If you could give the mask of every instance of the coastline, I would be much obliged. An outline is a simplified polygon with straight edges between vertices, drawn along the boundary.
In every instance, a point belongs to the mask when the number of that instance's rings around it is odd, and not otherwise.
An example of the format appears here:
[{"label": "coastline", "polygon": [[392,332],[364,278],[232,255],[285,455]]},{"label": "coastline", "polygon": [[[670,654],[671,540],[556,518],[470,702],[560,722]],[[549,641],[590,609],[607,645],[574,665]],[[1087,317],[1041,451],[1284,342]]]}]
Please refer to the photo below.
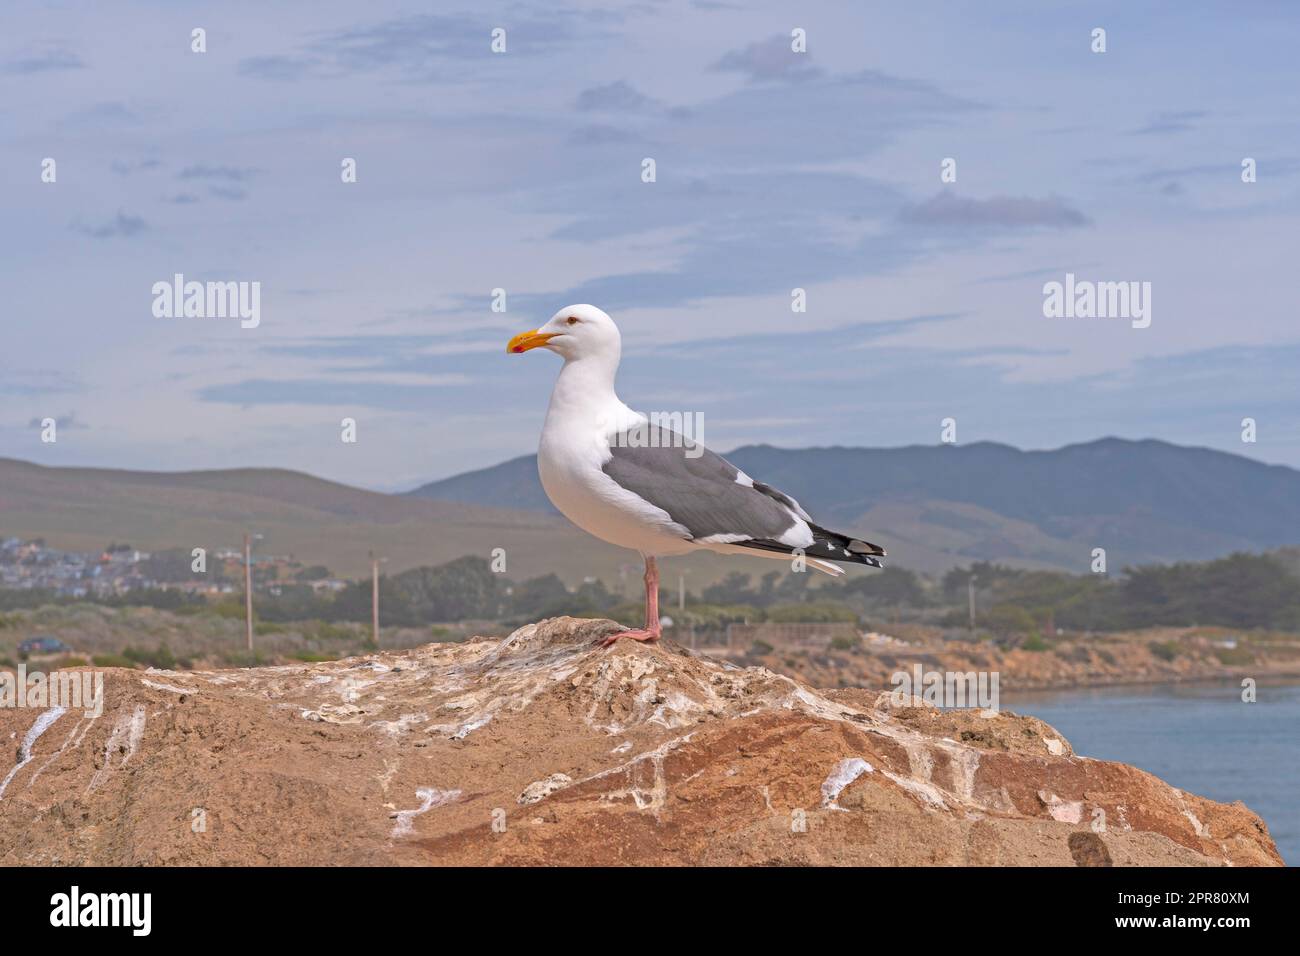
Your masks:
[{"label": "coastline", "polygon": [[826,687],[860,687],[885,690],[895,686],[891,676],[919,665],[927,671],[958,673],[997,673],[1002,691],[1075,690],[1110,687],[1162,686],[1215,681],[1300,681],[1300,636],[1267,634],[1226,635],[1215,629],[1181,628],[1154,628],[1138,632],[1063,638],[1035,649],[1001,647],[989,641],[948,641],[869,643],[864,641],[844,648],[833,643],[769,646],[749,651],[737,658]]}]

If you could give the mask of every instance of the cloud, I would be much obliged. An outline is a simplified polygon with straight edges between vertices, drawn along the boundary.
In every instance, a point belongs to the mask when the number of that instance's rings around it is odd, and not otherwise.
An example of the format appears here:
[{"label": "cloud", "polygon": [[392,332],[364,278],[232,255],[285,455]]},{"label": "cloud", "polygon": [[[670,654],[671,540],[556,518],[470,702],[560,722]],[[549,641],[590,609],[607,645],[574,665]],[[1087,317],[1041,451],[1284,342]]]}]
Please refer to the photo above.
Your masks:
[{"label": "cloud", "polygon": [[1079,269],[1096,265],[1090,262],[1067,267],[1063,265],[1044,268],[1037,268],[1009,273],[1002,273],[970,280],[970,284],[984,284],[997,283],[1055,276],[1059,276],[1070,268]]},{"label": "cloud", "polygon": [[148,230],[148,223],[142,218],[119,211],[113,218],[97,225],[74,223],[73,228],[77,231],[89,237],[100,239],[118,237],[131,237]]},{"label": "cloud", "polygon": [[[647,137],[693,156],[705,156],[715,167],[751,168],[756,164],[774,168],[783,163],[808,164],[841,160],[856,161],[891,144],[909,131],[948,122],[984,108],[983,104],[944,92],[931,84],[866,69],[850,75],[822,75],[797,83],[747,84],[723,96],[692,105],[689,111],[679,111],[645,133]],[[770,122],[773,116],[782,117],[779,126]]]},{"label": "cloud", "polygon": [[110,169],[115,173],[122,176],[128,176],[141,171],[150,171],[160,168],[162,164],[158,159],[148,158],[140,160],[124,160],[114,159],[110,164]]},{"label": "cloud", "polygon": [[[968,313],[951,312],[912,315],[900,318],[869,321],[858,321],[823,329],[802,330],[793,339],[788,330],[762,333],[749,332],[697,339],[642,349],[674,355],[674,361],[714,362],[726,357],[729,362],[740,355],[739,364],[761,354],[780,362],[785,362],[796,356],[814,359],[818,356],[865,348],[884,338],[924,326],[955,321],[968,317]],[[737,350],[738,342],[743,343],[743,349]]]},{"label": "cloud", "polygon": [[[620,182],[580,181],[547,196],[539,210],[567,213],[569,220],[551,234],[553,238],[588,243],[609,241],[659,230],[676,235],[671,263],[635,271],[608,272],[561,290],[512,297],[512,307],[546,312],[557,300],[595,302],[609,308],[679,305],[708,297],[759,294],[851,275],[880,274],[916,257],[919,244],[893,230],[873,233],[863,227],[866,222],[888,222],[902,198],[888,186],[856,175],[815,171],[782,173],[722,171],[713,176],[674,181],[660,169],[660,182],[629,190]],[[839,229],[828,229],[825,210],[834,208]]]},{"label": "cloud", "polygon": [[[493,24],[479,16],[426,14],[411,16],[328,32],[304,44],[298,53],[255,56],[241,60],[238,67],[240,74],[263,80],[292,81],[308,76],[337,76],[374,72],[396,73],[406,80],[425,81],[440,78],[448,70],[444,65],[449,60],[482,60],[490,56]],[[508,56],[535,56],[549,54],[579,39],[578,22],[587,25],[607,19],[601,15],[553,9],[543,18],[526,20],[511,16],[505,25]],[[603,31],[586,29],[580,34],[583,42],[597,42]]]},{"label": "cloud", "polygon": [[83,69],[86,65],[80,57],[68,51],[59,49],[52,49],[18,57],[7,61],[0,65],[0,72],[12,75],[27,75],[59,71]]},{"label": "cloud", "polygon": [[[54,418],[56,428],[60,430],[76,430],[85,429],[90,427],[77,419],[75,412],[70,412],[66,415],[56,416]],[[32,417],[28,423],[28,428],[44,428],[44,417]]]},{"label": "cloud", "polygon": [[[531,211],[560,219],[548,238],[589,244],[657,234],[673,237],[672,255],[646,269],[611,269],[561,289],[539,290],[514,297],[513,305],[547,315],[558,300],[597,302],[608,308],[680,305],[709,297],[760,294],[843,277],[881,274],[926,254],[923,241],[895,221],[905,196],[885,183],[842,171],[815,168],[820,163],[856,162],[895,141],[902,132],[981,109],[980,104],[944,93],[932,85],[868,70],[845,76],[822,75],[801,83],[749,84],[722,96],[697,103],[684,115],[652,114],[631,133],[605,126],[583,128],[579,138],[594,145],[615,144],[593,156],[578,152],[546,187],[530,193]],[[625,169],[607,161],[628,138],[654,144],[647,152],[658,160],[658,182],[629,189]],[[845,114],[858,118],[853,124],[836,125]],[[773,114],[784,117],[779,128],[767,121]],[[824,135],[829,123],[837,135]]]},{"label": "cloud", "polygon": [[137,112],[120,102],[101,102],[71,114],[59,122],[63,128],[90,129],[110,129],[122,126],[133,126],[141,124],[141,117]]},{"label": "cloud", "polygon": [[239,62],[238,70],[240,74],[254,78],[272,81],[290,81],[298,79],[312,68],[314,62],[307,58],[282,55],[266,55],[244,58]]},{"label": "cloud", "polygon": [[[1135,179],[1139,184],[1154,184],[1187,178],[1222,179],[1228,182],[1238,183],[1241,169],[1238,161],[1232,160],[1222,163],[1210,163],[1168,168],[1157,168],[1142,174]],[[1300,171],[1300,158],[1279,156],[1267,159],[1267,169],[1270,177],[1293,175]]]},{"label": "cloud", "polygon": [[630,113],[641,112],[657,107],[656,101],[637,90],[626,81],[620,80],[612,83],[583,90],[577,97],[576,106],[579,111],[609,111]]},{"label": "cloud", "polygon": [[208,191],[211,196],[230,201],[241,201],[247,198],[248,191],[236,187],[222,186],[211,186]]},{"label": "cloud", "polygon": [[580,127],[573,132],[571,139],[575,142],[583,144],[596,146],[631,142],[637,140],[637,136],[628,131],[619,129],[605,124],[597,124]]},{"label": "cloud", "polygon": [[822,71],[808,63],[808,53],[797,53],[792,50],[790,36],[778,35],[765,40],[756,42],[740,50],[730,51],[711,67],[714,71],[743,73],[751,82],[781,81],[796,82],[819,76]]},{"label": "cloud", "polygon": [[81,387],[79,381],[66,371],[48,367],[42,368],[24,369],[16,367],[0,367],[0,394],[30,396],[38,396],[57,391],[63,392],[76,390]]},{"label": "cloud", "polygon": [[475,383],[473,379],[461,373],[425,376],[422,384],[386,381],[381,378],[348,382],[342,375],[336,373],[327,378],[299,380],[269,379],[254,379],[204,387],[196,393],[200,401],[241,406],[274,405],[338,406],[342,404],[407,412],[424,412],[447,400],[447,389],[468,391]]},{"label": "cloud", "polygon": [[958,196],[950,191],[942,191],[926,201],[904,207],[900,215],[902,222],[915,226],[961,228],[983,228],[987,227],[1018,228],[1047,227],[1063,229],[1089,225],[1092,221],[1057,197],[1045,198],[997,196],[984,200]]},{"label": "cloud", "polygon": [[202,164],[184,167],[179,174],[180,179],[208,179],[223,180],[235,182],[245,182],[251,179],[256,172],[254,168],[247,168]]},{"label": "cloud", "polygon": [[1137,129],[1129,131],[1131,135],[1158,135],[1185,132],[1194,129],[1195,125],[1192,121],[1206,117],[1209,112],[1202,110],[1185,110],[1183,111],[1169,111],[1158,113],[1145,125]]},{"label": "cloud", "polygon": [[1219,164],[1199,164],[1199,165],[1170,168],[1163,168],[1152,170],[1137,177],[1137,182],[1147,184],[1162,182],[1168,180],[1194,176],[1215,176],[1234,175],[1239,171],[1239,167],[1235,165]]}]

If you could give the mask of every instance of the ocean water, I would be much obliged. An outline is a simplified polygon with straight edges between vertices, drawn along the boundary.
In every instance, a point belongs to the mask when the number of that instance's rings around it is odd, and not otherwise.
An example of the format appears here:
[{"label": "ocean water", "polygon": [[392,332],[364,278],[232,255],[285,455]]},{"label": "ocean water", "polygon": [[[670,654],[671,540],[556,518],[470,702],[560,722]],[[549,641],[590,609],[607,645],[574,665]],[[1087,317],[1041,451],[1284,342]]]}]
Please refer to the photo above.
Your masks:
[{"label": "ocean water", "polygon": [[1001,708],[1038,717],[1060,730],[1080,755],[1125,762],[1141,768],[1186,791],[1224,802],[1240,800],[1263,818],[1287,865],[1300,865],[1300,684],[1259,684],[1256,703],[1244,704],[1239,683],[1204,684],[1001,694]]}]

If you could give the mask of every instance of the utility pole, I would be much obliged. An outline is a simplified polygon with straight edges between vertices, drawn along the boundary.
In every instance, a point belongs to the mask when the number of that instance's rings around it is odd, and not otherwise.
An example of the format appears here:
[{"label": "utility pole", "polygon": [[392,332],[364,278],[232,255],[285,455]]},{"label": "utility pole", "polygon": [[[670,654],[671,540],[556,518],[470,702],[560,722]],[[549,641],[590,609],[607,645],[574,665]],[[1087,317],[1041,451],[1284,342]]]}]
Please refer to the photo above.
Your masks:
[{"label": "utility pole", "polygon": [[377,649],[379,645],[379,562],[372,550],[370,554],[372,569],[372,644]]},{"label": "utility pole", "polygon": [[975,584],[977,580],[976,575],[972,574],[968,580],[968,596],[969,618],[969,626],[971,637],[974,638],[976,626],[975,595]]},{"label": "utility pole", "polygon": [[245,581],[246,627],[247,649],[250,653],[253,652],[253,633],[252,596],[251,549],[251,535],[245,531],[243,538],[244,549]]},{"label": "utility pole", "polygon": [[387,558],[378,558],[372,550],[368,552],[371,561],[372,581],[372,645],[376,650],[379,646],[379,565],[387,561]]}]

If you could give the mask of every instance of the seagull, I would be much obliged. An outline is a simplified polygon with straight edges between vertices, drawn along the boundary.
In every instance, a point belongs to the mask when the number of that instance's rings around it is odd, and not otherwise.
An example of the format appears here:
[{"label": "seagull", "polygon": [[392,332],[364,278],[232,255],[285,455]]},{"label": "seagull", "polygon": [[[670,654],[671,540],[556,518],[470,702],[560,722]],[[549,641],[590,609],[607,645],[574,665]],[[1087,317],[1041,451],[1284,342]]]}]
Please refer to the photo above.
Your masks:
[{"label": "seagull", "polygon": [[543,487],[554,506],[572,522],[597,538],[641,553],[645,563],[645,627],[613,633],[601,642],[606,647],[621,638],[655,642],[660,638],[658,558],[701,550],[790,560],[793,555],[825,573],[837,576],[845,573],[835,560],[882,568],[883,547],[818,526],[793,497],[752,478],[699,443],[632,410],[615,393],[615,379],[621,356],[621,334],[611,317],[595,306],[580,303],[560,310],[544,326],[514,336],[505,347],[509,354],[542,348],[560,355],[565,360],[553,389],[538,448],[538,470]]}]

